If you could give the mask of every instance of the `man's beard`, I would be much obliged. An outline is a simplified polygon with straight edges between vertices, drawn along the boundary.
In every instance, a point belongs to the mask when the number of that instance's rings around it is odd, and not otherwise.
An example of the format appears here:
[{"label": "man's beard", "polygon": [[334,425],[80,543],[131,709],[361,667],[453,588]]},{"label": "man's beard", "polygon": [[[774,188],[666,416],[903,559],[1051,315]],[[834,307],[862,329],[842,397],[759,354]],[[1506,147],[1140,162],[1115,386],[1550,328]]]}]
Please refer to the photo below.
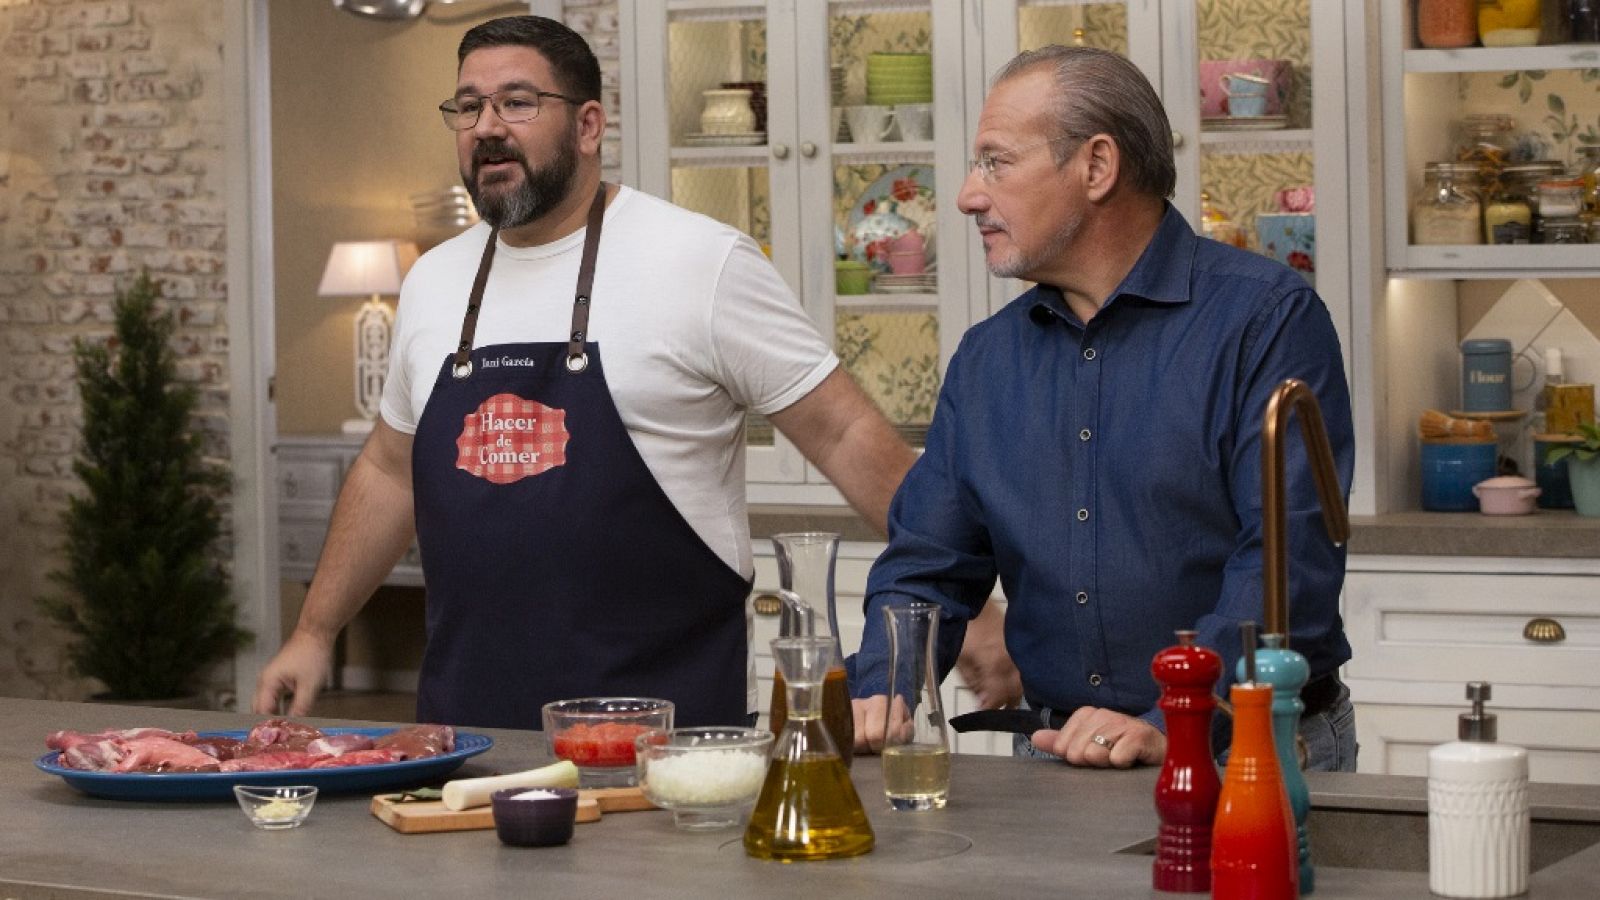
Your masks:
[{"label": "man's beard", "polygon": [[1013,244],[1010,254],[987,262],[987,267],[993,276],[1003,278],[1031,278],[1030,274],[1052,261],[1071,243],[1081,229],[1084,219],[1080,216],[1072,216],[1060,226],[1043,247],[1031,256]]},{"label": "man's beard", "polygon": [[[474,150],[471,172],[462,172],[463,181],[481,218],[497,229],[515,228],[539,219],[557,207],[570,193],[577,164],[575,140],[565,139],[558,143],[554,157],[544,166],[535,171],[520,150],[508,142],[496,140],[482,142]],[[484,159],[497,157],[511,159],[521,166],[524,176],[518,185],[505,185],[498,181],[480,185],[479,171]],[[569,138],[576,137],[569,131]]]}]

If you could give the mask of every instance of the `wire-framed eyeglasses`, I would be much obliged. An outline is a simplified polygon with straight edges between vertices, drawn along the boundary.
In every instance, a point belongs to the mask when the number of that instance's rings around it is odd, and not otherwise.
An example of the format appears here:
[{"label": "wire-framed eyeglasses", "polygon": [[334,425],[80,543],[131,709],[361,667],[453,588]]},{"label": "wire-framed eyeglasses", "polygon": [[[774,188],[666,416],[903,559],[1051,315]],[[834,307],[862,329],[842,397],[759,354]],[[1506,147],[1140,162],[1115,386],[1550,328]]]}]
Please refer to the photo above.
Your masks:
[{"label": "wire-framed eyeglasses", "polygon": [[1011,150],[993,151],[985,151],[974,159],[968,160],[969,172],[975,170],[979,172],[985,183],[992,183],[1003,176],[1005,169],[1016,162],[1023,155],[1038,148],[1075,140],[1073,136],[1062,136]]},{"label": "wire-framed eyeglasses", "polygon": [[511,88],[484,95],[464,95],[448,99],[438,106],[447,127],[457,132],[474,128],[485,105],[492,106],[497,116],[505,123],[512,124],[531,121],[539,115],[542,98],[551,98],[575,104],[582,102],[559,93],[530,88]]}]

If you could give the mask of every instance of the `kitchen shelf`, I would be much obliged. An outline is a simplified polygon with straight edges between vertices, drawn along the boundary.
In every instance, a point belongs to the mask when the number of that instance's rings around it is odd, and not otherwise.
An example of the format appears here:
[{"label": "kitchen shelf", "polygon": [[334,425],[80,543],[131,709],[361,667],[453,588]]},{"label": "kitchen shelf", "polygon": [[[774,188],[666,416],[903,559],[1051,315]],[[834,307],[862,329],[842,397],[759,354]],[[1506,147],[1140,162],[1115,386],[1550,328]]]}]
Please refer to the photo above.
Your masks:
[{"label": "kitchen shelf", "polygon": [[1567,245],[1449,245],[1429,246],[1407,245],[1403,266],[1390,266],[1390,273],[1397,277],[1429,277],[1459,279],[1516,278],[1569,278],[1600,277],[1600,247],[1593,244]]},{"label": "kitchen shelf", "polygon": [[748,0],[669,0],[667,7],[672,22],[708,22],[731,21],[764,20],[766,16],[765,3]]},{"label": "kitchen shelf", "polygon": [[1201,142],[1209,151],[1221,153],[1259,153],[1310,152],[1313,148],[1314,132],[1310,129],[1283,129],[1277,130],[1243,131],[1201,131]]},{"label": "kitchen shelf", "polygon": [[838,295],[835,302],[836,308],[857,313],[883,313],[938,312],[939,296],[933,293],[867,293],[869,294]]},{"label": "kitchen shelf", "polygon": [[1581,44],[1523,47],[1440,49],[1416,49],[1405,51],[1403,58],[1403,70],[1408,73],[1461,73],[1534,70],[1580,69],[1600,67],[1600,45]]},{"label": "kitchen shelf", "polygon": [[870,164],[874,163],[897,164],[923,163],[931,165],[934,161],[934,141],[887,141],[885,142],[837,143],[833,145],[832,156],[835,164]]},{"label": "kitchen shelf", "polygon": [[743,167],[765,165],[770,151],[767,144],[758,145],[715,147],[674,147],[670,152],[670,158],[675,165],[682,167]]}]

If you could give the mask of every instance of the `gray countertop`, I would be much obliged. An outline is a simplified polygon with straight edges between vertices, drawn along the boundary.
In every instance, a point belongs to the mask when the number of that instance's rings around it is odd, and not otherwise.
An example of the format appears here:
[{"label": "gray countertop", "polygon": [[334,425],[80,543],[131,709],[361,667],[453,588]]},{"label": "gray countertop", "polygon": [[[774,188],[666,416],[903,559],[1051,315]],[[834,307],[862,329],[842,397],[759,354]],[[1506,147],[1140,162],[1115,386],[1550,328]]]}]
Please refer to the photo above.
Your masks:
[{"label": "gray countertop", "polygon": [[[1600,518],[1581,517],[1571,510],[1540,510],[1528,516],[1487,516],[1476,513],[1405,512],[1353,517],[1350,551],[1353,555],[1399,555],[1552,558],[1594,558],[1600,555]],[[838,532],[847,540],[871,542],[884,540],[848,507],[754,506],[750,509],[751,532],[757,539],[788,531],[820,530]]]},{"label": "gray countertop", "polygon": [[[0,782],[10,815],[0,833],[0,898],[220,897],[224,898],[454,896],[718,897],[1051,896],[1153,898],[1149,855],[1116,852],[1152,838],[1158,824],[1151,797],[1158,770],[1087,771],[1045,761],[958,755],[953,764],[952,801],[946,810],[920,814],[891,813],[882,805],[880,771],[872,758],[858,760],[853,772],[879,840],[875,852],[854,860],[786,865],[752,860],[741,851],[738,830],[691,835],[674,829],[667,812],[616,814],[580,827],[569,846],[539,849],[505,847],[491,831],[398,835],[369,815],[366,796],[321,796],[305,827],[276,833],[254,829],[233,802],[182,804],[118,802],[88,798],[33,766],[49,730],[144,726],[202,730],[246,728],[258,719],[247,715],[0,699]],[[1389,848],[1390,864],[1410,871],[1319,865],[1316,898],[1426,897],[1424,782],[1417,778],[1313,774],[1313,849],[1319,858],[1381,862],[1373,842]],[[1600,787],[1535,785],[1533,898],[1594,898],[1600,865]],[[524,769],[549,761],[541,734],[490,730],[497,745],[461,770],[463,776]]]}]

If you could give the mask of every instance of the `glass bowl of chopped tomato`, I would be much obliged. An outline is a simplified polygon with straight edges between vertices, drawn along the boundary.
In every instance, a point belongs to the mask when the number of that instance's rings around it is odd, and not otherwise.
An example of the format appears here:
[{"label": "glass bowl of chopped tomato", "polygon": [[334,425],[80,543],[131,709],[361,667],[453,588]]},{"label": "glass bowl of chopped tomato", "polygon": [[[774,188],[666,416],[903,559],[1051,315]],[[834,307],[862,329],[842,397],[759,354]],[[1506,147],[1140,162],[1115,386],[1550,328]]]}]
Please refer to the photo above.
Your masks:
[{"label": "glass bowl of chopped tomato", "polygon": [[579,768],[581,787],[619,787],[636,785],[635,737],[655,729],[667,730],[673,727],[674,705],[668,700],[649,698],[581,698],[547,703],[542,710],[544,728],[554,755],[559,759],[571,761]]}]

